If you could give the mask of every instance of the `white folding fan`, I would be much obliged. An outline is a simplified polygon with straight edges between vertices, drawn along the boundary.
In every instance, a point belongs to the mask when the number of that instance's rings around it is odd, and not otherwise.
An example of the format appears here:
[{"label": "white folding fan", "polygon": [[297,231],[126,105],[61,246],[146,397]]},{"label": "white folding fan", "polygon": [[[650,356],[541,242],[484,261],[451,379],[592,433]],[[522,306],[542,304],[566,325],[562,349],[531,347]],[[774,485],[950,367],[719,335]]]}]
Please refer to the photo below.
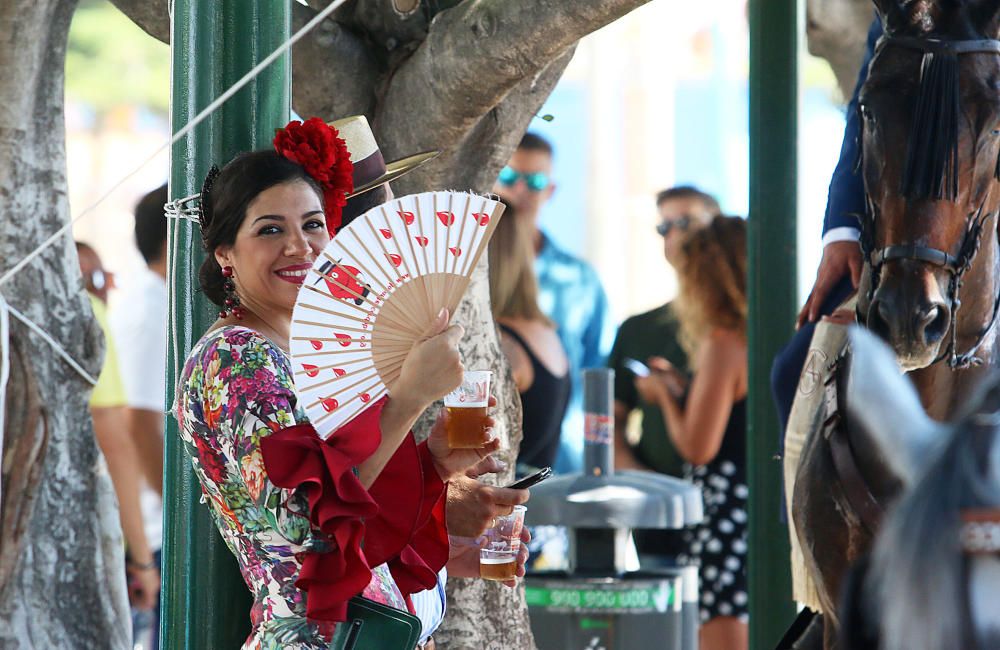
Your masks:
[{"label": "white folding fan", "polygon": [[318,257],[301,287],[293,313],[290,348],[295,386],[309,419],[324,439],[388,392],[388,388],[399,377],[401,366],[413,343],[419,338],[444,306],[453,314],[505,207],[498,201],[468,193],[432,192],[399,198],[372,209],[341,230]]}]

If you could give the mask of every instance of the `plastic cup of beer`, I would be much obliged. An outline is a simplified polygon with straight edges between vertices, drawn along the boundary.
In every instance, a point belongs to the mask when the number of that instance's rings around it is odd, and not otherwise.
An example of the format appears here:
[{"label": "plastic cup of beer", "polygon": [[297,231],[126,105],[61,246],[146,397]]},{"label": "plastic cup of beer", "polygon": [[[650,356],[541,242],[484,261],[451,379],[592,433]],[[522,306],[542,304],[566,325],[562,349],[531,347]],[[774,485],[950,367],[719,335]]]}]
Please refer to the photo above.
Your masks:
[{"label": "plastic cup of beer", "polygon": [[496,517],[495,524],[483,533],[486,540],[485,546],[480,549],[480,575],[482,579],[498,581],[508,581],[516,578],[517,560],[521,544],[521,534],[524,522],[526,507],[518,505],[510,515]]},{"label": "plastic cup of beer", "polygon": [[485,370],[465,371],[462,383],[457,389],[445,396],[444,402],[449,414],[446,424],[446,430],[449,447],[453,449],[462,449],[479,448],[483,446],[484,435],[488,427],[487,414],[490,389],[491,371]]}]

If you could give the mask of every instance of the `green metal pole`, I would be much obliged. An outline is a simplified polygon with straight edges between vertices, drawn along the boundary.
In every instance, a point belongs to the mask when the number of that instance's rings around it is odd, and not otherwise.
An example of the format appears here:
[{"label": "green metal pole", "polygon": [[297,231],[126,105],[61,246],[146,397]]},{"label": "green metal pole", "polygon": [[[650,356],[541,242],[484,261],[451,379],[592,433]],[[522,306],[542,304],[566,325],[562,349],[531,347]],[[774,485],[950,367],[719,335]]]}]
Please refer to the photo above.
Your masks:
[{"label": "green metal pole", "polygon": [[[176,420],[168,416],[165,441],[163,613],[160,630],[161,647],[167,650],[198,650],[238,648],[248,635],[250,598],[235,561],[210,518],[208,506],[200,503],[201,489],[178,436]],[[290,0],[175,0],[172,30],[172,130],[179,129],[290,36]],[[272,64],[171,150],[170,195],[172,200],[199,192],[204,178],[212,164],[222,165],[239,152],[269,147],[275,129],[284,125],[290,117],[290,59],[287,54]],[[169,271],[173,284],[170,309],[174,322],[174,342],[168,351],[168,401],[173,401],[173,389],[188,352],[217,316],[218,309],[198,292],[198,270],[204,257],[198,226],[181,220],[171,227],[172,260]]]},{"label": "green metal pole", "polygon": [[748,472],[750,495],[749,540],[750,650],[772,650],[794,617],[790,572],[787,527],[779,521],[782,475],[781,464],[776,455],[779,425],[769,391],[770,366],[777,352],[792,336],[796,309],[797,118],[798,114],[798,0],[749,0],[750,59],[749,86],[750,154],[749,275],[749,330],[750,398],[748,440]]}]

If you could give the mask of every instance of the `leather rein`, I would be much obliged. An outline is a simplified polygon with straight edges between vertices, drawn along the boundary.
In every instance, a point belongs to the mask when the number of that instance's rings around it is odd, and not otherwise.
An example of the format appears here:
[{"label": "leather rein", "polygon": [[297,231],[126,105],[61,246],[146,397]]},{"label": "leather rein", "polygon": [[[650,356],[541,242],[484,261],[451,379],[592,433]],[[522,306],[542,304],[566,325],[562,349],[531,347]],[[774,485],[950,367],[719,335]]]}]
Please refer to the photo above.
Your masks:
[{"label": "leather rein", "polygon": [[[962,369],[981,364],[983,360],[975,355],[996,326],[1000,307],[1000,291],[995,300],[990,320],[969,349],[959,355],[957,345],[957,317],[961,304],[960,294],[965,273],[970,269],[981,244],[985,223],[994,214],[983,214],[985,199],[978,209],[969,213],[967,229],[956,255],[942,250],[914,244],[892,244],[879,248],[875,247],[875,226],[880,212],[866,190],[869,218],[861,218],[861,231],[860,242],[863,255],[871,268],[871,278],[867,296],[869,305],[878,286],[882,268],[888,261],[909,260],[945,269],[950,276],[947,298],[951,312],[950,337],[948,346],[930,365],[947,359],[950,369]],[[923,52],[925,58],[939,54],[952,54],[986,53],[1000,55],[1000,40],[990,39],[947,41],[909,37],[887,37],[882,38],[877,46],[879,51],[887,46],[898,46]],[[865,315],[856,310],[858,322],[865,324]]]}]

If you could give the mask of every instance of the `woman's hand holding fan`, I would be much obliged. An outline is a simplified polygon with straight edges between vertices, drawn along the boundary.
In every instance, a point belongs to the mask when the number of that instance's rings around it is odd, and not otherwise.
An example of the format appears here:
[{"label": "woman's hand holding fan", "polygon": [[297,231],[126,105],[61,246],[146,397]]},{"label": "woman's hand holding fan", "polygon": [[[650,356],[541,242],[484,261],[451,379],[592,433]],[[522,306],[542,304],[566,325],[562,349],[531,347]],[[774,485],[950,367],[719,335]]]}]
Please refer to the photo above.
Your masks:
[{"label": "woman's hand holding fan", "polygon": [[461,329],[449,330],[428,338],[428,331],[441,331],[442,308],[446,310],[444,319],[457,308],[505,206],[497,201],[468,193],[434,192],[403,197],[374,208],[342,229],[316,260],[299,293],[293,314],[290,342],[295,385],[307,415],[321,437],[326,438],[387,393],[393,395],[399,386],[415,388],[419,396],[440,396],[459,384],[461,365],[428,379],[419,357],[427,359],[457,342]]},{"label": "woman's hand holding fan", "polygon": [[[487,456],[497,451],[500,447],[500,441],[498,437],[494,437],[492,429],[495,423],[492,417],[487,417],[482,439],[482,446],[478,448],[463,448],[453,449],[449,446],[447,431],[447,421],[449,414],[447,409],[442,409],[432,429],[427,442],[428,448],[433,458],[435,466],[442,481],[448,481],[457,476],[463,474],[470,468],[478,463]],[[497,403],[495,397],[489,396],[488,408],[493,408]]]},{"label": "woman's hand holding fan", "polygon": [[461,384],[463,376],[463,368],[457,346],[465,330],[459,325],[449,325],[450,316],[447,309],[442,308],[436,319],[413,345],[401,367],[399,377],[389,389],[394,399],[405,397],[415,402],[421,412],[437,400],[442,398]]}]

